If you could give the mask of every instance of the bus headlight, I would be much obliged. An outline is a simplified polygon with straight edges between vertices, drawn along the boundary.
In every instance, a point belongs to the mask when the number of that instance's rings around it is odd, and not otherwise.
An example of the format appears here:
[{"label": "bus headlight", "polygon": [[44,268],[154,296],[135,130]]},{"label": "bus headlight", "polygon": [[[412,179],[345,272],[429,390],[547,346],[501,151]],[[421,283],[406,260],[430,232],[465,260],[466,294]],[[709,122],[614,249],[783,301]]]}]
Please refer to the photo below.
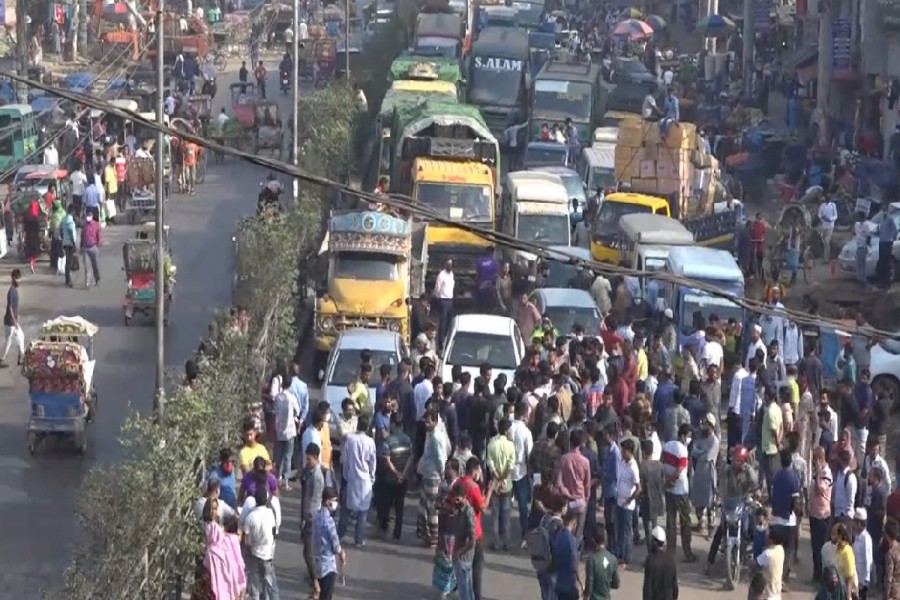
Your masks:
[{"label": "bus headlight", "polygon": [[330,331],[334,329],[334,320],[330,317],[325,317],[320,321],[319,325],[321,329],[326,331]]},{"label": "bus headlight", "polygon": [[388,327],[389,331],[399,333],[401,329],[401,320],[393,319],[389,321]]}]

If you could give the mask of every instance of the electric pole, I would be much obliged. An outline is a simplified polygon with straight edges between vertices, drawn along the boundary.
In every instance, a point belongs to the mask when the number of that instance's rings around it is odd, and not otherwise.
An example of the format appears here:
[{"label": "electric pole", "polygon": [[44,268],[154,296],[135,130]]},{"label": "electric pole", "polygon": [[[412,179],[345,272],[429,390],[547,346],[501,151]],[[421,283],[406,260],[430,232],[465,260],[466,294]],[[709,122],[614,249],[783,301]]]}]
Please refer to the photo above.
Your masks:
[{"label": "electric pole", "polygon": [[742,63],[743,85],[743,92],[746,99],[750,98],[752,91],[752,81],[754,61],[755,37],[755,29],[754,0],[744,0],[743,7],[743,40]]},{"label": "electric pole", "polygon": [[827,133],[822,129],[822,124],[827,123],[829,112],[829,91],[833,68],[833,46],[834,42],[833,33],[833,20],[836,15],[840,15],[839,7],[835,7],[835,0],[820,0],[818,20],[819,24],[818,47],[818,62],[816,107],[821,116],[820,135]]},{"label": "electric pole", "polygon": [[348,83],[350,80],[350,0],[345,0],[345,32],[344,30],[345,38],[345,76]]},{"label": "electric pole", "polygon": [[164,115],[164,23],[163,19],[164,1],[159,0],[156,29],[156,50],[157,88],[156,119],[159,126],[156,135],[156,183],[155,233],[156,253],[155,291],[156,364],[155,389],[153,404],[154,415],[157,420],[162,420],[164,406],[165,366],[164,343],[166,313],[165,309],[166,279],[165,256],[166,258],[164,220],[165,193],[164,168],[166,156],[165,147],[165,135],[162,128],[165,124]]},{"label": "electric pole", "polygon": [[87,52],[88,11],[88,5],[87,0],[79,0],[77,7],[78,20],[73,25],[73,30],[77,27],[77,31],[72,32],[77,34],[77,44],[74,45],[73,60],[77,58],[79,47],[82,52]]},{"label": "electric pole", "polygon": [[[292,127],[291,132],[292,164],[295,168],[299,166],[298,114],[299,92],[300,83],[298,43],[299,39],[300,9],[300,0],[294,0],[293,9],[293,20],[294,40],[292,50]],[[292,177],[292,187],[293,201],[295,204],[299,202],[299,181],[296,177]]]},{"label": "electric pole", "polygon": [[[16,68],[20,77],[27,78],[28,64],[28,51],[29,41],[28,37],[27,10],[27,0],[16,0],[15,8],[16,12],[16,53],[17,63]],[[16,86],[18,101],[22,103],[27,103],[27,86],[20,81]]]}]

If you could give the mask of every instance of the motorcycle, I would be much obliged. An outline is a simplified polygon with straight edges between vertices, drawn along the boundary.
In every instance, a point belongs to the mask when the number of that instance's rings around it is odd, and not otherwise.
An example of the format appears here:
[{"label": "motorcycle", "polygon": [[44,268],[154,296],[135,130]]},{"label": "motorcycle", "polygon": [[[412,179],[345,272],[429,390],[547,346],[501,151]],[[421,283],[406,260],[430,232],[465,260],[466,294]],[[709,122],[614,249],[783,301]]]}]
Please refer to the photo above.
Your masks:
[{"label": "motorcycle", "polygon": [[281,197],[284,190],[275,191],[265,183],[260,182],[261,189],[258,196],[257,207],[257,213],[259,217],[271,213],[279,214],[281,210]]},{"label": "motorcycle", "polygon": [[280,73],[280,87],[281,91],[285,94],[289,91],[290,87],[290,76],[289,71],[283,70]]},{"label": "motorcycle", "polygon": [[[732,591],[740,580],[742,567],[747,558],[752,556],[752,550],[747,549],[752,541],[751,534],[755,525],[755,514],[760,505],[754,498],[749,497],[732,509],[724,512],[726,541],[724,545],[726,573],[726,588]],[[750,525],[750,519],[753,519],[753,525]]]},{"label": "motorcycle", "polygon": [[217,87],[216,79],[214,76],[204,78],[201,92],[203,95],[207,95],[212,99],[216,97]]}]

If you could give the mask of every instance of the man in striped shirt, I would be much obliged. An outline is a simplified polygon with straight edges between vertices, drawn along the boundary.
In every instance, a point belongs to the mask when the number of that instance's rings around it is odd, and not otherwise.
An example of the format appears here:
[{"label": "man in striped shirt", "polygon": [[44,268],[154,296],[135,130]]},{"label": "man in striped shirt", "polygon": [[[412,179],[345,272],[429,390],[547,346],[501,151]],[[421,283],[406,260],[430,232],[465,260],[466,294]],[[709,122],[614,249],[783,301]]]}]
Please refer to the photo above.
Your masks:
[{"label": "man in striped shirt", "polygon": [[666,443],[663,448],[662,459],[666,484],[666,537],[669,542],[667,551],[673,554],[675,548],[676,518],[678,518],[681,532],[681,540],[686,562],[694,562],[696,558],[691,549],[691,531],[688,468],[688,446],[690,442],[691,424],[682,424],[678,429],[677,438]]}]

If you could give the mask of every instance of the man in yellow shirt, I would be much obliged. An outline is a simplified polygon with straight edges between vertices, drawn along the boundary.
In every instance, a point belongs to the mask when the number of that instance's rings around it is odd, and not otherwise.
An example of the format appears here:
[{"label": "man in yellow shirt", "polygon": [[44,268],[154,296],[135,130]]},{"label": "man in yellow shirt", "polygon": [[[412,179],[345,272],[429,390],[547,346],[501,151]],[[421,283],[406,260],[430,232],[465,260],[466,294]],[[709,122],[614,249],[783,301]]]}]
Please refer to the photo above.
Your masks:
[{"label": "man in yellow shirt", "polygon": [[634,340],[634,348],[636,359],[636,380],[641,382],[646,381],[649,375],[649,364],[647,354],[644,345],[644,339],[637,335]]},{"label": "man in yellow shirt", "polygon": [[267,464],[271,463],[270,457],[268,451],[264,445],[257,440],[258,433],[256,429],[255,424],[251,421],[247,421],[244,427],[244,445],[239,452],[239,475],[242,476],[251,472],[253,468],[253,462],[258,457],[263,458]]},{"label": "man in yellow shirt", "polygon": [[371,419],[374,410],[369,395],[369,382],[372,372],[372,366],[369,364],[362,364],[358,378],[348,386],[349,398],[353,401],[358,415],[365,415]]},{"label": "man in yellow shirt", "polygon": [[833,526],[831,538],[832,543],[836,546],[834,558],[834,563],[840,578],[841,584],[845,586],[846,594],[846,598],[851,598],[855,596],[857,591],[857,575],[855,558],[852,549],[849,530],[846,524],[838,523]]},{"label": "man in yellow shirt", "polygon": [[106,199],[116,199],[118,192],[118,181],[116,172],[113,163],[108,163],[104,169],[103,174],[103,180],[106,191]]},{"label": "man in yellow shirt", "polygon": [[[488,444],[486,452],[486,464],[493,481],[499,482],[494,489],[494,493],[491,499],[491,517],[494,540],[500,540],[504,549],[508,549],[510,534],[511,502],[512,488],[512,474],[516,464],[516,451],[514,443],[509,439],[508,434],[511,424],[508,419],[502,419],[498,424],[498,434],[493,437]],[[491,548],[496,549],[495,543],[491,543]]]}]

